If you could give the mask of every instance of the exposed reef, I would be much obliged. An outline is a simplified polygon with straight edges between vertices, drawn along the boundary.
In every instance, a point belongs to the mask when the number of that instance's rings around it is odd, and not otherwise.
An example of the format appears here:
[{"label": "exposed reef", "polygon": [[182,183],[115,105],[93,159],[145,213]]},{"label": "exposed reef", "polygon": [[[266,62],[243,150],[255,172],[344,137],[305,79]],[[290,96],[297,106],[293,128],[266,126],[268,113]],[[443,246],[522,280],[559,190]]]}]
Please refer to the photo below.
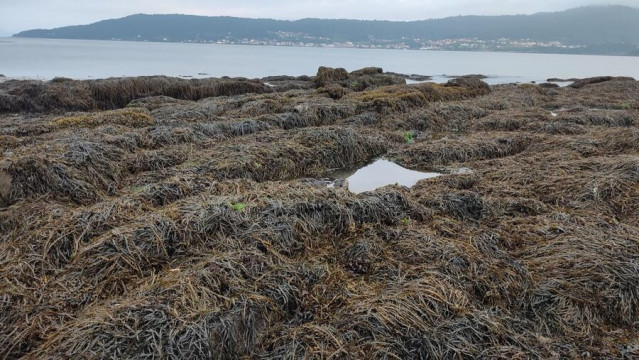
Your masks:
[{"label": "exposed reef", "polygon": [[[573,87],[555,88],[530,84],[489,86],[475,76],[459,77],[444,83],[405,84],[407,77],[373,68],[351,71],[321,67],[315,76],[192,80],[158,77],[95,80],[9,81],[0,84],[0,344],[4,358],[215,358],[345,358],[637,358],[639,352],[639,82],[629,78],[578,79]],[[392,185],[355,195],[343,187],[326,188],[322,179],[334,171],[382,157],[414,170],[471,169],[419,181],[412,189]]]}]

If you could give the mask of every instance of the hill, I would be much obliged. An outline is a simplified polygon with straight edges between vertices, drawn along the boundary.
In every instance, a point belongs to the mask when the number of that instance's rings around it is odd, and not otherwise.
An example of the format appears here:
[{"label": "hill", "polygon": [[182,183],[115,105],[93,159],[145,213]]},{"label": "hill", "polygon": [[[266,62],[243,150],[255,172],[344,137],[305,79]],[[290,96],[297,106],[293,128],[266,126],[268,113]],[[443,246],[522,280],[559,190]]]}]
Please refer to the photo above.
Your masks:
[{"label": "hill", "polygon": [[558,12],[501,16],[462,16],[412,22],[351,20],[303,19],[295,21],[183,15],[154,15],[136,14],[119,19],[105,20],[92,24],[51,29],[28,30],[13,36],[22,37],[111,40],[188,42],[208,42],[240,44],[306,46],[326,46],[461,50],[476,50],[612,54],[635,55],[639,52],[639,9],[622,6],[589,6]]}]

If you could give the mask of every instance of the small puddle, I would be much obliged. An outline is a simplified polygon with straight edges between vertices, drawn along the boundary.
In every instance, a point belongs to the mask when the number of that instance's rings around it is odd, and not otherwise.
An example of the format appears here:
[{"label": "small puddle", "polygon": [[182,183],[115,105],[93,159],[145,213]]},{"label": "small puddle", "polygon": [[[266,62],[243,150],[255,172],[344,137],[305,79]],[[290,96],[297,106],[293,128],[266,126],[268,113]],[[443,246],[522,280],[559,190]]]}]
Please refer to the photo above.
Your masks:
[{"label": "small puddle", "polygon": [[557,84],[560,88],[566,87],[574,83],[572,82],[574,81],[552,81],[549,83]]},{"label": "small puddle", "polygon": [[408,187],[412,187],[420,180],[436,177],[443,174],[439,173],[421,172],[407,169],[388,160],[380,159],[365,166],[351,169],[339,169],[328,176],[337,180],[328,186],[333,187],[335,182],[343,182],[345,187],[350,191],[357,194],[368,191],[371,191],[387,185],[397,184]]},{"label": "small puddle", "polygon": [[422,80],[424,81],[419,80],[405,79],[407,85],[415,84],[419,84],[427,82],[430,82],[430,80]]}]

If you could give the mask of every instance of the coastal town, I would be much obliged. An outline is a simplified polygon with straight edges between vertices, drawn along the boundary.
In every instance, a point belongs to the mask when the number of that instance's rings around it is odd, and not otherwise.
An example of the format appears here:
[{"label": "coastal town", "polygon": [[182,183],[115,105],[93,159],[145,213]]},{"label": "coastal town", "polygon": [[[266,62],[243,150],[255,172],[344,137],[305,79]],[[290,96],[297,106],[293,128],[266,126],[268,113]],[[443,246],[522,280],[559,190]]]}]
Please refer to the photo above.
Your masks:
[{"label": "coastal town", "polygon": [[[485,40],[477,38],[463,38],[434,40],[401,38],[403,41],[378,39],[373,39],[366,41],[333,41],[328,38],[308,36],[303,34],[285,33],[278,33],[276,38],[268,39],[235,38],[231,36],[217,40],[190,40],[184,42],[199,43],[206,43],[248,45],[277,46],[302,47],[343,48],[382,49],[411,50],[438,50],[447,51],[454,50],[461,51],[465,50],[472,51],[520,51],[546,49],[551,50],[577,50],[586,46],[565,44],[560,41],[536,41],[529,39],[518,39],[502,38],[495,40]],[[163,41],[173,41],[164,37]]]}]

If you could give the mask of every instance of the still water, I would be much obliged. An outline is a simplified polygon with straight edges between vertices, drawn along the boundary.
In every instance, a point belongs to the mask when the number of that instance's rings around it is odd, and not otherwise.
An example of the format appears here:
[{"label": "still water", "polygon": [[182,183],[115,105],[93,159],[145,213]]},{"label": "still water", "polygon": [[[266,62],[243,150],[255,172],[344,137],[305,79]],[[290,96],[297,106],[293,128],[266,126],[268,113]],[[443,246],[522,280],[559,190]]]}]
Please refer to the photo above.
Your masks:
[{"label": "still water", "polygon": [[440,173],[422,172],[407,169],[390,161],[383,159],[378,159],[372,163],[362,167],[351,169],[338,170],[329,176],[339,180],[346,180],[346,184],[349,191],[358,194],[367,191],[371,191],[384,186],[395,184],[408,187],[414,186],[420,180],[431,178],[441,175]]},{"label": "still water", "polygon": [[605,75],[628,76],[639,78],[639,57],[505,53],[387,50],[332,48],[312,48],[232,45],[76,40],[0,38],[0,73],[8,77],[48,79],[58,76],[82,79],[122,76],[159,75],[197,77],[242,76],[251,78],[275,75],[313,75],[320,65],[339,67],[353,70],[367,66],[381,66],[387,71],[435,76],[435,80],[444,80],[443,75],[481,74],[491,76],[485,81],[492,83],[542,81],[550,77],[566,78]]}]

